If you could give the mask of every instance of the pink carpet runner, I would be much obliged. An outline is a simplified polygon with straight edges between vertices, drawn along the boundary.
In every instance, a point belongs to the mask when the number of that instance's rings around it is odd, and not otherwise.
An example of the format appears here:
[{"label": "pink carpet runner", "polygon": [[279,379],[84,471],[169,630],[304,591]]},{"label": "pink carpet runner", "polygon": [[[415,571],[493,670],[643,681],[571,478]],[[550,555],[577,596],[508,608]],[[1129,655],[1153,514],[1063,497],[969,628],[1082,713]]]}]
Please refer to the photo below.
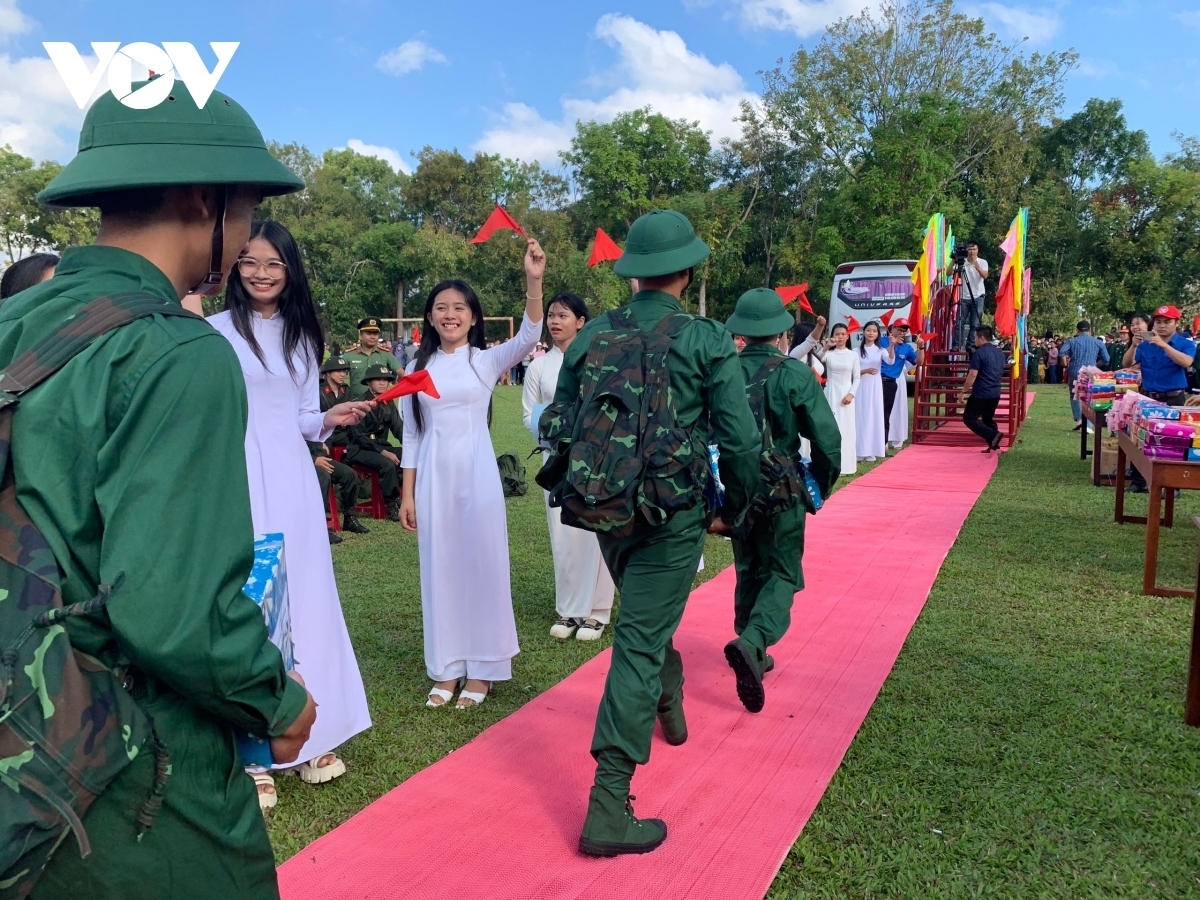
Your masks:
[{"label": "pink carpet runner", "polygon": [[767,677],[767,707],[755,716],[742,708],[721,649],[732,633],[733,570],[728,569],[693,593],[675,641],[684,657],[689,741],[671,748],[656,730],[650,763],[639,769],[633,784],[638,815],[663,817],[671,829],[666,843],[653,854],[604,860],[584,857],[576,849],[594,768],[588,749],[609,660],[608,650],[467,745],[414,776],[285,863],[279,870],[283,900],[593,898],[606,900],[762,898],[817,804],[888,674],[964,521],[995,469],[996,457],[965,448],[914,446],[837,492],[809,523],[804,564],[807,588],[797,597],[790,632],[773,650],[777,669]]}]

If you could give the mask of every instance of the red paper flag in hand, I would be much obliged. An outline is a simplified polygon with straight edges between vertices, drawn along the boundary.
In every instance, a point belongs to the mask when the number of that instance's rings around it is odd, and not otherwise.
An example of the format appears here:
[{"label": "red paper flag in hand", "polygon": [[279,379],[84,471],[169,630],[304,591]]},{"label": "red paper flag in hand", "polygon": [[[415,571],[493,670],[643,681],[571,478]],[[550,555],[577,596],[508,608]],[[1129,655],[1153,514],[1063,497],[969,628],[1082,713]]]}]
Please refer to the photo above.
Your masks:
[{"label": "red paper flag in hand", "polygon": [[884,314],[880,317],[880,321],[885,327],[885,328],[890,326],[890,322],[895,312],[895,309],[890,309]]},{"label": "red paper flag in hand", "polygon": [[938,336],[936,332],[929,332],[927,333],[923,333],[920,335],[923,341],[927,346]]},{"label": "red paper flag in hand", "polygon": [[594,266],[603,261],[611,261],[619,259],[622,254],[621,250],[601,228],[597,228],[592,250],[588,262],[588,266]]},{"label": "red paper flag in hand", "polygon": [[848,324],[847,326],[849,334],[861,330],[862,327],[852,315],[848,317]]},{"label": "red paper flag in hand", "polygon": [[495,231],[507,229],[515,230],[520,235],[525,236],[525,233],[519,225],[506,211],[502,206],[497,205],[477,234],[470,243],[485,243]]},{"label": "red paper flag in hand", "polygon": [[798,285],[782,286],[775,288],[776,293],[778,293],[786,305],[790,303],[794,300],[798,300],[799,307],[810,313],[814,313],[806,295],[808,284],[803,283]]},{"label": "red paper flag in hand", "polygon": [[383,393],[373,398],[377,403],[381,403],[404,396],[421,392],[425,393],[435,399],[440,399],[440,395],[437,390],[430,374],[427,370],[420,370],[404,376],[394,385]]}]

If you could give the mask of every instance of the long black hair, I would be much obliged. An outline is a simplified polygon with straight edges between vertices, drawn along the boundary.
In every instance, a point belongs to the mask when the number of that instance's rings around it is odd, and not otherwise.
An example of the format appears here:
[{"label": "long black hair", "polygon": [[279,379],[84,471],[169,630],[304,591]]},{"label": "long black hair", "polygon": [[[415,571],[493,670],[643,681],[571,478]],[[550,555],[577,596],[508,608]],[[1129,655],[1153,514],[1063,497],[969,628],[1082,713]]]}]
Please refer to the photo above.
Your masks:
[{"label": "long black hair", "polygon": [[575,293],[564,291],[560,291],[554,295],[546,306],[547,313],[555,303],[562,304],[575,318],[583,318],[587,322],[591,317],[590,311],[584,299]]},{"label": "long black hair", "polygon": [[[815,329],[814,323],[802,322],[794,326],[792,346],[797,347],[807,339]],[[806,357],[805,361],[811,366],[813,351],[810,350]]]},{"label": "long black hair", "polygon": [[[427,297],[424,313],[424,324],[415,360],[414,372],[423,370],[440,347],[441,339],[431,321],[432,308],[439,294],[447,290],[455,290],[463,296],[475,320],[468,333],[468,347],[472,350],[487,350],[486,331],[482,307],[474,290],[464,281],[457,279],[449,279],[434,285]],[[414,395],[411,405],[414,420],[418,433],[424,433],[424,423],[419,400]],[[492,410],[489,402],[488,424],[491,424]],[[473,359],[471,363],[474,370]]]},{"label": "long black hair", "polygon": [[870,320],[863,327],[863,338],[859,348],[860,356],[866,358],[866,349],[867,345],[865,339],[866,329],[873,325],[877,328],[877,336],[875,340],[874,346],[878,347],[879,342],[883,334],[883,329],[881,323],[876,320]]},{"label": "long black hair", "polygon": [[[320,365],[324,350],[324,336],[316,311],[299,248],[289,230],[277,221],[255,221],[251,226],[250,239],[261,238],[273,246],[286,266],[286,284],[280,296],[277,314],[282,316],[284,324],[283,345],[284,357],[290,374],[295,378],[294,355],[300,355],[310,366]],[[236,265],[230,274],[225,297],[225,309],[230,311],[235,329],[245,340],[261,363],[266,367],[265,356],[254,335],[250,317],[252,306]]]},{"label": "long black hair", "polygon": [[40,283],[48,270],[57,266],[60,257],[52,253],[36,253],[11,263],[0,279],[0,301]]}]

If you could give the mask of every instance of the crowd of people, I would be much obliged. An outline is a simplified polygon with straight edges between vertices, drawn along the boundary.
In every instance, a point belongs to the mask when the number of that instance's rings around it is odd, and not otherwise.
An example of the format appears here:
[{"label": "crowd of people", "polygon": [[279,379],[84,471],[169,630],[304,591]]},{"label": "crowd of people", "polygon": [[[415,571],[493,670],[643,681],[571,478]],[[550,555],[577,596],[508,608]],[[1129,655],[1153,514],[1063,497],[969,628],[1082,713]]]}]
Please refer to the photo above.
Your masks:
[{"label": "crowd of people", "polygon": [[[519,647],[511,592],[506,507],[490,433],[493,391],[506,381],[522,384],[523,423],[537,437],[555,585],[554,639],[594,641],[613,628],[613,650],[590,749],[597,765],[578,847],[591,856],[649,852],[668,835],[664,821],[635,817],[628,788],[637,765],[647,763],[656,721],[671,746],[686,742],[683,659],[673,642],[708,533],[731,538],[737,578],[726,658],[747,711],[764,709],[772,646],[784,636],[802,576],[805,521],[840,477],[904,444],[908,430],[906,377],[925,351],[905,320],[867,322],[857,346],[844,324],[798,323],[776,292],[761,287],[743,294],[727,324],[683,312],[681,298],[710,251],[681,213],[657,209],[634,221],[614,272],[632,283],[629,304],[596,316],[576,293],[560,292],[543,304],[546,253],[529,237],[523,262],[527,298],[520,328],[510,340],[488,343],[482,306],[470,284],[452,278],[429,289],[416,341],[385,342],[378,317],[360,320],[356,345],[329,355],[299,248],[286,227],[253,217],[262,198],[302,190],[304,182],[269,154],[252,120],[233,100],[214,90],[207,103],[131,111],[106,94],[88,112],[84,127],[96,139],[42,192],[42,203],[100,207],[96,245],[9,267],[0,314],[0,366],[37,354],[71,321],[98,322],[92,344],[71,344],[52,392],[30,390],[13,419],[11,463],[19,498],[59,562],[63,602],[80,605],[61,633],[116,674],[154,724],[154,754],[135,748],[93,804],[80,810],[94,850],[86,859],[50,846],[63,829],[29,827],[44,855],[21,872],[41,897],[274,896],[275,868],[259,810],[276,804],[274,777],[285,771],[317,785],[347,772],[337,748],[372,724],[366,694],[344,619],[329,546],[342,538],[327,526],[332,491],[345,533],[368,532],[355,513],[361,471],[377,476],[389,519],[417,536],[428,708],[464,711],[483,704],[495,685],[510,680]],[[244,591],[257,535],[283,534],[296,668],[290,672],[264,630],[262,613]],[[969,390],[985,425],[995,361],[977,349]],[[268,739],[273,765],[242,771],[234,729]],[[437,391],[380,400],[397,379],[427,373]],[[218,297],[223,310],[205,320],[194,312],[202,295]],[[91,318],[115,305],[138,310],[123,318]],[[992,345],[982,325],[975,346]]]}]

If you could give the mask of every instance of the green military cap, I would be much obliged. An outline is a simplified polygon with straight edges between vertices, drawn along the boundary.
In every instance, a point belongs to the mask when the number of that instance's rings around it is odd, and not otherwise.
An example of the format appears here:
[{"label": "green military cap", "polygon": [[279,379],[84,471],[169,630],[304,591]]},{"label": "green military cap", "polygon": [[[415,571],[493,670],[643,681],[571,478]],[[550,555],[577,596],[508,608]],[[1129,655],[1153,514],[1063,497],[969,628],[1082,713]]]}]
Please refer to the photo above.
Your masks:
[{"label": "green military cap", "polygon": [[393,382],[396,378],[396,374],[386,366],[381,364],[373,364],[366,369],[366,373],[360,383],[364,385],[369,381],[375,379],[386,379]]},{"label": "green military cap", "polygon": [[320,374],[325,374],[336,371],[348,371],[352,368],[349,362],[341,355],[332,355],[322,366],[320,370]]},{"label": "green military cap", "polygon": [[81,130],[77,154],[37,197],[40,203],[62,207],[97,205],[97,195],[117,190],[197,184],[210,185],[258,185],[268,197],[302,190],[306,183],[269,153],[257,125],[241,106],[221,92],[213,91],[203,108],[198,108],[183,82],[177,80],[168,99],[149,109],[126,108],[110,91],[101,95],[89,109]]},{"label": "green military cap", "polygon": [[709,247],[697,236],[689,220],[675,210],[655,209],[637,219],[630,228],[623,253],[614,266],[615,275],[628,278],[642,278],[668,275],[689,269],[706,259],[710,253]]},{"label": "green military cap", "polygon": [[381,329],[381,322],[379,318],[372,316],[368,316],[359,320],[357,327],[359,331],[374,331],[379,332]]},{"label": "green military cap", "polygon": [[765,288],[755,288],[742,294],[737,302],[734,313],[726,323],[727,330],[736,335],[753,338],[771,337],[787,331],[795,325],[795,320],[792,314],[787,311],[780,295],[773,290]]}]

